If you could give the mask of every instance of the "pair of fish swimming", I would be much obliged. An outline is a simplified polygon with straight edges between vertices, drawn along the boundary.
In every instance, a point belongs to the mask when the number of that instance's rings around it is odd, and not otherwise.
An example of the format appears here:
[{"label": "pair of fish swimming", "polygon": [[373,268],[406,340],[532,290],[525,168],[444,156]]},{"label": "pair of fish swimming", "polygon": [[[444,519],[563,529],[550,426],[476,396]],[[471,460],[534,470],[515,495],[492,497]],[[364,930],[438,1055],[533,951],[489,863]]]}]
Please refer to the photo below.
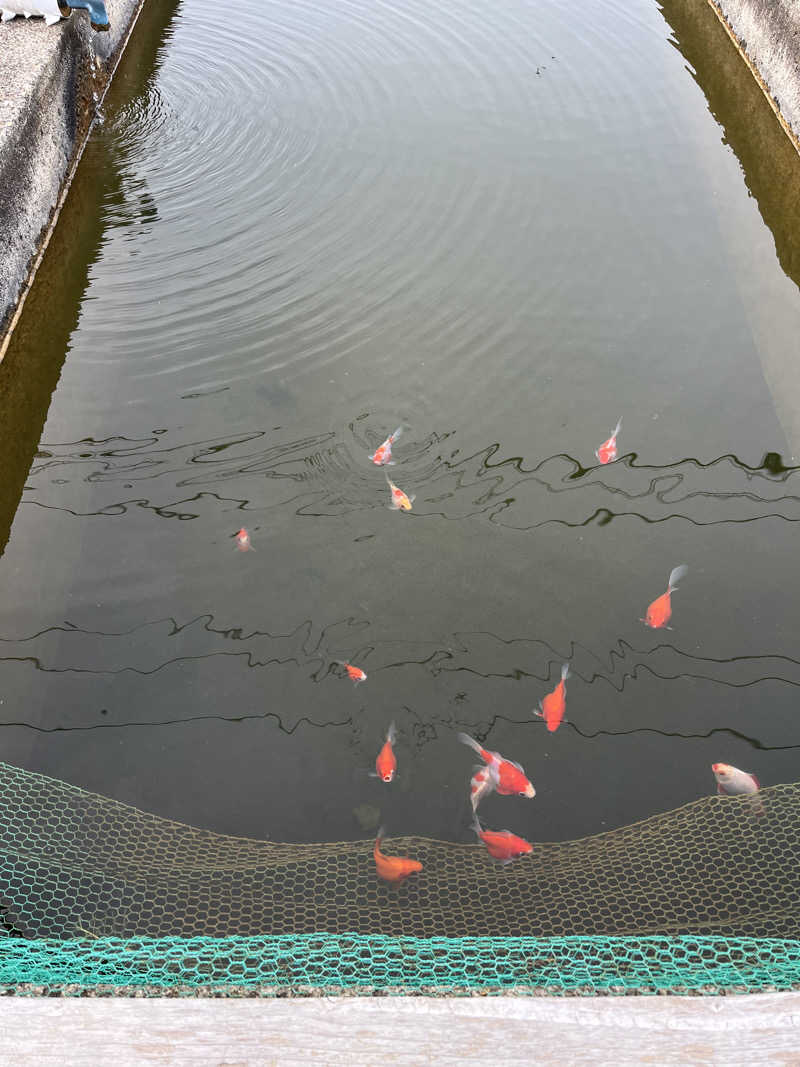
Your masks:
[{"label": "pair of fish swimming", "polygon": [[[369,457],[374,464],[380,466],[395,465],[392,456],[392,446],[402,432],[402,425],[391,434],[384,441]],[[384,471],[390,494],[389,508],[393,510],[411,511],[413,502],[415,498],[413,494],[409,496],[395,485]]]}]

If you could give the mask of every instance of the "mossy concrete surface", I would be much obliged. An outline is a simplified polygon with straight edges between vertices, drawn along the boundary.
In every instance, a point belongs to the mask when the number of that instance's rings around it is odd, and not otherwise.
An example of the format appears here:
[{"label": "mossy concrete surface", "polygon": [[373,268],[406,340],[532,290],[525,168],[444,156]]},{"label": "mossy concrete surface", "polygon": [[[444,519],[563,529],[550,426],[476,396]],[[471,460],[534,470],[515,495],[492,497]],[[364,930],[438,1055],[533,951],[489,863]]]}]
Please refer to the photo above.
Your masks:
[{"label": "mossy concrete surface", "polygon": [[17,18],[0,26],[0,345],[46,236],[67,180],[82,148],[96,105],[103,92],[139,10],[140,0],[111,0],[107,5],[111,22],[110,31],[93,32],[86,11],[76,12],[69,18],[49,27],[40,19]]}]

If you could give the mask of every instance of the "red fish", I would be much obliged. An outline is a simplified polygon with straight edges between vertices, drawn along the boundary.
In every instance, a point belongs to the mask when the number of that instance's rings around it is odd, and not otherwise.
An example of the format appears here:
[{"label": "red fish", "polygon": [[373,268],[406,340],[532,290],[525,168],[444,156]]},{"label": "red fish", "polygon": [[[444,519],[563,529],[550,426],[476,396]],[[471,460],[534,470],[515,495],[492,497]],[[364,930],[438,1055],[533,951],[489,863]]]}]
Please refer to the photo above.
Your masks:
[{"label": "red fish", "polygon": [[483,830],[476,815],[473,828],[478,836],[484,843],[490,855],[505,864],[532,852],[532,844],[506,830],[502,831],[493,831]]},{"label": "red fish", "polygon": [[620,419],[617,424],[615,429],[610,437],[602,444],[598,448],[595,453],[597,458],[601,464],[606,464],[615,460],[617,456],[617,436],[621,428],[622,419]]},{"label": "red fish", "polygon": [[241,528],[235,536],[238,551],[255,551],[252,547],[249,533],[245,528]]},{"label": "red fish", "polygon": [[376,767],[377,775],[384,783],[389,783],[393,780],[397,766],[397,762],[393,750],[393,746],[396,736],[396,729],[393,721],[390,725],[385,742],[376,760]]},{"label": "red fish", "polygon": [[334,661],[343,667],[346,672],[348,677],[357,685],[367,679],[367,675],[362,669],[344,661]]},{"label": "red fish", "polygon": [[671,571],[669,578],[667,591],[651,603],[647,609],[646,616],[642,621],[652,629],[666,627],[671,617],[671,594],[676,590],[677,584],[686,574],[688,570],[687,566],[681,565]]},{"label": "red fish", "polygon": [[391,454],[392,446],[402,432],[402,426],[400,426],[381,444],[369,458],[375,465],[393,465]]},{"label": "red fish", "polygon": [[497,779],[494,788],[500,795],[517,795],[531,798],[536,795],[534,787],[525,774],[524,770],[520,764],[503,758],[499,753],[486,750],[472,738],[464,733],[459,733],[458,737],[461,742],[474,749],[483,761],[493,770],[493,777]]},{"label": "red fish", "polygon": [[409,876],[422,871],[423,867],[420,862],[404,857],[392,857],[386,856],[381,852],[380,847],[385,832],[381,827],[376,836],[373,853],[378,877],[393,884],[399,884]]},{"label": "red fish", "polygon": [[569,675],[569,666],[565,663],[562,667],[560,682],[552,692],[544,697],[540,704],[540,710],[534,710],[534,714],[543,719],[549,732],[555,732],[563,720],[565,709],[566,687],[565,683]]}]

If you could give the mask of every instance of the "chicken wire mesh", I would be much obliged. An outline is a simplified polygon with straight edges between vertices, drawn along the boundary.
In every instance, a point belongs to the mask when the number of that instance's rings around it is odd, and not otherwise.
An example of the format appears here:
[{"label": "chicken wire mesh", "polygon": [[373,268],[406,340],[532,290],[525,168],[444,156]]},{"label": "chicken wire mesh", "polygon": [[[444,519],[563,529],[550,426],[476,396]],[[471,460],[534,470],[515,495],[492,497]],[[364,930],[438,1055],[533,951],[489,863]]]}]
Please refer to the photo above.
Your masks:
[{"label": "chicken wire mesh", "polygon": [[506,867],[495,864],[482,847],[411,837],[390,839],[384,850],[421,859],[424,871],[395,888],[377,880],[370,841],[315,844],[282,844],[231,837],[178,824],[31,772],[0,763],[0,986],[11,989],[129,987],[147,990],[210,988],[396,990],[543,989],[551,991],[789,988],[800,981],[800,944],[797,935],[800,783],[770,787],[754,798],[713,796],[617,830],[571,842],[535,843],[532,855]]}]

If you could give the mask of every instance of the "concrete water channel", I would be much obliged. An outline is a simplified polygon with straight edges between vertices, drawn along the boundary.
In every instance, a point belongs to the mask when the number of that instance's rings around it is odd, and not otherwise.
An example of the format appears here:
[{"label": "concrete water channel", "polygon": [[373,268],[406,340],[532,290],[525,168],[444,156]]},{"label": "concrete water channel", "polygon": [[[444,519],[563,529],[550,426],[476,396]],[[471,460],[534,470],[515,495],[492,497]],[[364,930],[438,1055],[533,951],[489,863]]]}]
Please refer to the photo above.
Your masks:
[{"label": "concrete water channel", "polygon": [[[464,753],[447,748],[453,731],[490,726],[481,707],[505,707],[491,742],[534,766],[546,826],[533,829],[523,800],[490,810],[541,840],[575,839],[685,804],[703,792],[702,772],[721,750],[773,783],[798,780],[791,658],[797,639],[791,511],[751,492],[752,478],[787,477],[800,460],[800,300],[800,18],[794,4],[736,0],[591,5],[578,29],[566,8],[507,1],[482,42],[480,4],[434,13],[415,3],[387,5],[372,20],[360,4],[244,5],[237,20],[220,22],[215,4],[109,2],[110,32],[95,35],[82,12],[56,27],[20,20],[0,25],[0,312],[4,325],[0,387],[3,688],[2,759],[175,819],[231,834],[294,841],[358,839],[383,798],[363,782],[375,738],[397,716],[411,770],[381,815],[413,834],[469,841],[459,787]],[[4,1015],[14,1062],[61,1062],[68,1042],[75,1063],[128,1062],[381,1062],[638,1063],[646,1052],[656,1063],[796,1062],[797,993],[719,998],[432,1001],[13,1002]],[[630,573],[645,573],[655,557],[657,574],[687,557],[716,615],[681,630],[677,667],[654,647],[636,684],[602,665],[609,614]],[[591,451],[622,413],[640,457],[659,439],[652,477],[685,479],[687,506],[637,504],[647,534],[618,518],[624,483],[608,485],[582,509],[548,510],[569,469],[544,472],[545,499],[496,461],[533,467]],[[386,526],[357,460],[402,418],[410,424],[408,474],[419,482],[416,525]],[[531,748],[523,721],[559,651],[576,650],[574,749]],[[539,521],[535,603],[565,601],[575,611],[531,625],[530,606],[508,607],[531,572],[528,537]],[[361,650],[374,690],[334,688],[329,661]],[[254,533],[253,558],[229,552],[231,531],[246,521]],[[191,477],[220,454],[235,458],[193,489]],[[592,713],[580,705],[581,685],[593,677]],[[93,110],[105,93],[105,122],[90,129]],[[276,562],[267,591],[254,568]],[[264,724],[264,694],[281,709]],[[520,1036],[497,1048],[494,1028]],[[468,486],[497,478],[486,498]],[[385,622],[385,581],[395,590]]]}]

